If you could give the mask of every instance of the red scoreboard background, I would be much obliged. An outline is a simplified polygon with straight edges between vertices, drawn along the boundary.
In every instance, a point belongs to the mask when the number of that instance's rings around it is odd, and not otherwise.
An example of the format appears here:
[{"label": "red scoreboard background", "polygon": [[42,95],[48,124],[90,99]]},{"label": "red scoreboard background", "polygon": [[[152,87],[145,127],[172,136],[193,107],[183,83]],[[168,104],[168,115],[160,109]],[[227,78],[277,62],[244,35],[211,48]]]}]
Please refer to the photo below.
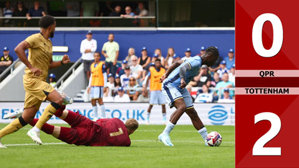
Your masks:
[{"label": "red scoreboard background", "polygon": [[[293,0],[277,1],[269,0],[236,0],[235,9],[236,7],[236,29],[235,33],[236,37],[236,97],[236,157],[235,164],[237,168],[250,167],[299,167],[298,155],[299,147],[296,140],[299,139],[298,127],[299,119],[299,95],[298,91],[299,85],[299,20],[298,22],[299,0]],[[264,93],[246,93],[245,88],[267,88],[280,88],[291,89],[286,93],[278,93],[274,94]],[[262,76],[270,71],[273,71],[274,76]]]}]

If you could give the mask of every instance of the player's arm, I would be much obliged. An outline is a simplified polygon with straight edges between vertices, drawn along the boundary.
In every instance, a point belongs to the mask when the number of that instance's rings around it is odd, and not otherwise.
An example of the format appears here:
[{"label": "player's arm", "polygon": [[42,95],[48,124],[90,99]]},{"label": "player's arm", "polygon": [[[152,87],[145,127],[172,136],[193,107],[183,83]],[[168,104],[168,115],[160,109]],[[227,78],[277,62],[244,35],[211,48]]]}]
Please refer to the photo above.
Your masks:
[{"label": "player's arm", "polygon": [[38,76],[42,74],[42,70],[39,69],[32,66],[30,62],[29,62],[25,53],[25,49],[26,50],[31,47],[30,46],[28,42],[26,41],[22,41],[22,42],[18,44],[16,48],[14,50],[17,55],[22,62],[29,68],[34,75]]},{"label": "player's arm", "polygon": [[89,80],[88,88],[87,89],[87,93],[90,93],[90,91],[92,80],[92,72],[91,72]]},{"label": "player's arm", "polygon": [[170,73],[184,62],[183,60],[180,60],[175,62],[169,67],[169,70],[168,68],[166,72],[161,78],[161,82],[165,81],[163,80],[167,78]]},{"label": "player's arm", "polygon": [[181,85],[178,87],[183,88],[186,86],[185,78],[186,74],[187,71],[191,70],[191,64],[187,62],[188,63],[186,63],[182,66],[181,66],[179,70],[179,74],[181,79]]},{"label": "player's arm", "polygon": [[148,85],[151,74],[150,71],[149,71],[146,78],[145,77],[146,81],[144,87],[143,85],[143,89],[145,92]]},{"label": "player's arm", "polygon": [[116,51],[116,54],[115,59],[113,63],[113,65],[116,65],[118,59],[119,53],[119,51]]},{"label": "player's arm", "polygon": [[54,61],[56,62],[52,61],[51,62],[49,68],[50,69],[52,69],[60,66],[66,64],[70,62],[70,60],[68,56],[68,55],[65,54],[62,59],[61,61]]}]

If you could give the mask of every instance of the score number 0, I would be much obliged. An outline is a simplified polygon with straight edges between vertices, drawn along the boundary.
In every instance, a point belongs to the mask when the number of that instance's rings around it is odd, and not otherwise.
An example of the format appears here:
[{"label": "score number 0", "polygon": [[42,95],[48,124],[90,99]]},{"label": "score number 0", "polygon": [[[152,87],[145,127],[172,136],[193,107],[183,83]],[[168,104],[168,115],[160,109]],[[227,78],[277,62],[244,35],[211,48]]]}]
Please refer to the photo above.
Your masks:
[{"label": "score number 0", "polygon": [[[281,21],[275,14],[269,13],[262,14],[255,20],[252,31],[252,41],[254,49],[259,56],[266,57],[272,57],[276,55],[281,49],[283,41],[283,29]],[[281,128],[281,121],[279,117],[275,114],[271,112],[263,112],[255,115],[254,121],[255,119],[255,124],[262,120],[266,120],[270,121],[271,127],[269,131],[256,141],[253,147],[252,155],[262,155],[267,156],[271,155],[280,156],[281,154],[281,147],[264,147],[264,145],[276,136],[279,132]],[[264,48],[262,40],[262,32],[263,26],[266,21],[271,22],[273,29],[273,42],[272,47],[268,50]]]}]

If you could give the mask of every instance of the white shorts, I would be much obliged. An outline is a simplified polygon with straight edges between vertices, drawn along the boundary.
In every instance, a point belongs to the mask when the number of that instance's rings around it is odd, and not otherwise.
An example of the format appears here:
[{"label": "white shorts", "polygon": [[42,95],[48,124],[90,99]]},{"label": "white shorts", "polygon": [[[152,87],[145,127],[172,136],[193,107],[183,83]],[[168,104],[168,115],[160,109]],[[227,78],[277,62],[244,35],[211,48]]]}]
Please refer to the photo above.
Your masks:
[{"label": "white shorts", "polygon": [[96,99],[103,98],[103,87],[98,86],[95,86],[91,87],[91,93],[90,91],[91,95],[90,93],[91,99]]},{"label": "white shorts", "polygon": [[151,91],[150,94],[150,102],[149,100],[150,105],[162,105],[166,104],[166,101],[164,96],[162,92],[163,91],[156,90],[158,91]]},{"label": "white shorts", "polygon": [[172,82],[168,81],[164,83],[163,84],[162,91],[166,99],[166,100],[170,107],[171,108],[173,107],[173,103],[178,99],[182,99],[183,97],[184,102],[185,102],[187,110],[189,108],[193,108],[193,104],[192,99],[190,94],[187,90],[186,88],[182,89],[174,87],[171,83]]}]

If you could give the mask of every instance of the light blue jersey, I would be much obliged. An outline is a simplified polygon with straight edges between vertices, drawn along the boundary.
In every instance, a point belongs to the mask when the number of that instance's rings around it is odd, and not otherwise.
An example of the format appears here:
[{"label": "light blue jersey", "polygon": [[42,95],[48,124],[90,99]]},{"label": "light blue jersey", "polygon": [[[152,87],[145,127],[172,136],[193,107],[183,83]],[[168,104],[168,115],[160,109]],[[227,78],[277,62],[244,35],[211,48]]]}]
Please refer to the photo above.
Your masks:
[{"label": "light blue jersey", "polygon": [[200,56],[195,56],[185,60],[181,65],[171,72],[169,76],[167,78],[163,83],[172,83],[173,86],[179,89],[180,89],[179,87],[181,83],[180,75],[179,74],[180,68],[186,64],[190,64],[189,65],[191,69],[192,70],[190,70],[186,72],[185,81],[187,85],[193,78],[199,74],[199,70],[202,64],[202,60]]}]

